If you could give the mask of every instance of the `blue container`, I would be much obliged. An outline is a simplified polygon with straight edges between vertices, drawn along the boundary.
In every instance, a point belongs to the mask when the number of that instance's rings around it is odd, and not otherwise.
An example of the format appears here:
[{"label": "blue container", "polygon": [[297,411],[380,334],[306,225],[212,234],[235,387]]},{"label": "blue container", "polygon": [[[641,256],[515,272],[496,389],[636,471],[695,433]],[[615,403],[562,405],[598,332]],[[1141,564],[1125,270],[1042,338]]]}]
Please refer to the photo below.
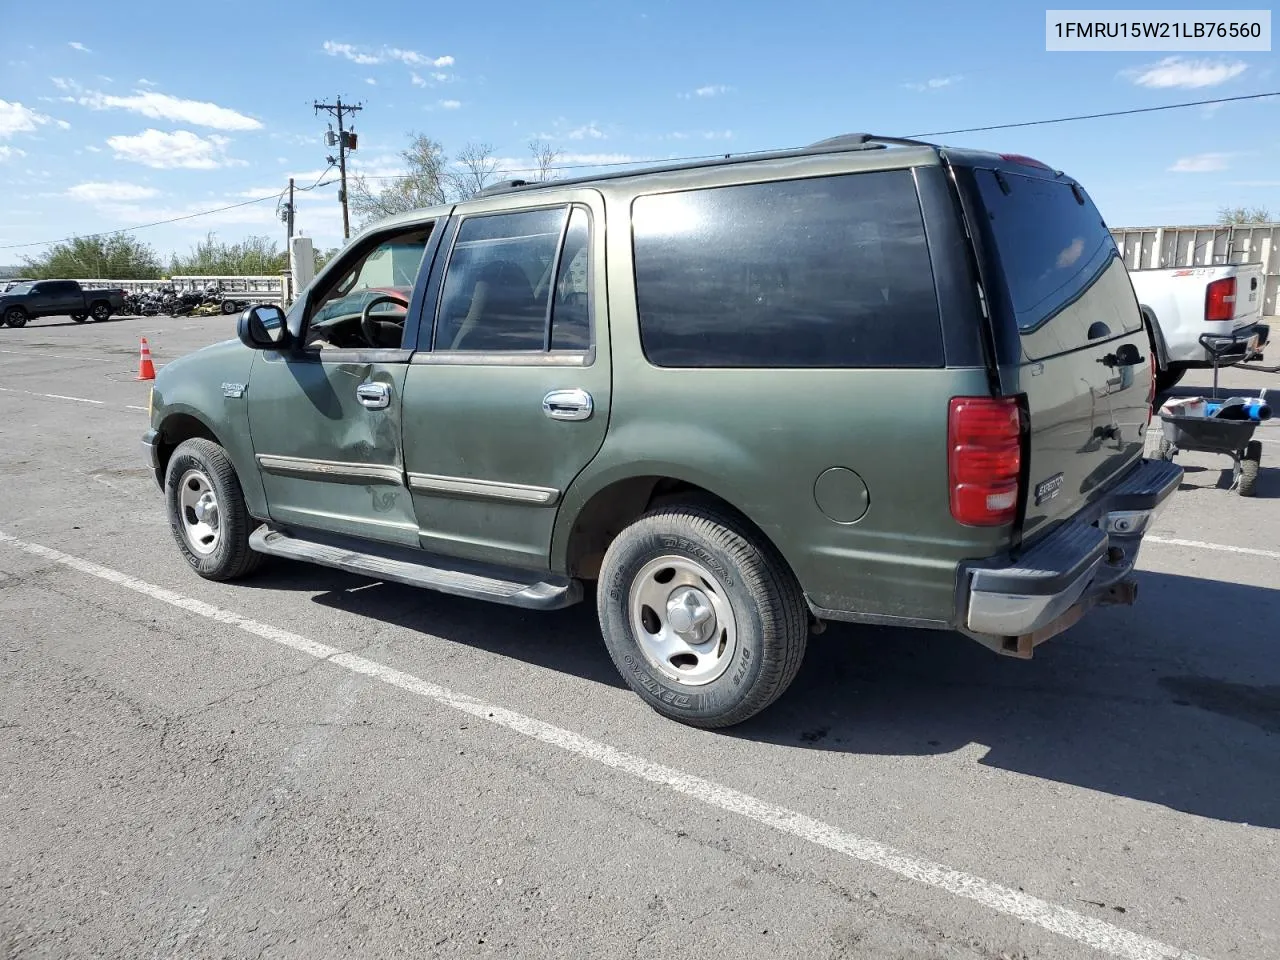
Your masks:
[{"label": "blue container", "polygon": [[1273,414],[1270,405],[1259,398],[1234,398],[1225,402],[1215,402],[1211,401],[1206,404],[1206,415],[1213,418],[1236,420],[1250,420],[1256,422],[1269,420]]}]

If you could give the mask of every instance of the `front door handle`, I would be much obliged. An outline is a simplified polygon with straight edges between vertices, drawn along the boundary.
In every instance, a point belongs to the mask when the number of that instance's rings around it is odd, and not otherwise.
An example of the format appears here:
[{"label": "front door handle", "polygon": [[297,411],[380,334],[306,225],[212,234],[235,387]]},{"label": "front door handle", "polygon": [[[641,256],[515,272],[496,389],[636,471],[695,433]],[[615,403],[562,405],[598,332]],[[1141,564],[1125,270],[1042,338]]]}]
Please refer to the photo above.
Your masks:
[{"label": "front door handle", "polygon": [[358,401],[368,409],[382,409],[388,407],[390,403],[390,387],[385,383],[368,382],[359,384],[356,391]]},{"label": "front door handle", "polygon": [[546,394],[542,403],[544,414],[551,419],[570,421],[588,420],[593,414],[593,398],[584,390],[576,388],[552,391]]}]

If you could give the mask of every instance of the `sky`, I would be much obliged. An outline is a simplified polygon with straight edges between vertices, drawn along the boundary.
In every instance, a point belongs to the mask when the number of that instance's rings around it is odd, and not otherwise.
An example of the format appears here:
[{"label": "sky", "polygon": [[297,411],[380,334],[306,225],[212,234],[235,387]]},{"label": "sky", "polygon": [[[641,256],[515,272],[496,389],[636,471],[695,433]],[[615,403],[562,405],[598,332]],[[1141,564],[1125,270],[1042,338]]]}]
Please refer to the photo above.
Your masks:
[{"label": "sky", "polygon": [[[478,6],[382,0],[370,6],[324,0],[267,4],[230,0],[217,7],[134,0],[121,4],[46,2],[10,6],[0,28],[0,265],[43,249],[12,246],[150,223],[260,198],[261,202],[136,232],[163,256],[188,249],[210,230],[229,243],[253,234],[285,239],[275,200],[292,175],[300,188],[314,184],[326,171],[328,116],[314,114],[313,102],[340,97],[362,103],[351,169],[375,178],[395,176],[412,132],[427,134],[453,153],[470,143],[488,143],[513,176],[529,167],[529,140],[543,139],[560,152],[565,175],[590,174],[593,165],[790,147],[853,131],[907,135],[1280,90],[1275,53],[1046,53],[1044,7],[1020,2],[875,4],[874,20],[864,4],[749,0],[715,4],[686,0],[563,0],[540,6],[492,0]],[[1221,206],[1264,205],[1280,220],[1280,103],[1277,99],[939,138],[954,145],[1027,154],[1065,170],[1085,184],[1111,226],[1207,223]],[[296,226],[323,248],[342,241],[336,184],[299,194]]]}]

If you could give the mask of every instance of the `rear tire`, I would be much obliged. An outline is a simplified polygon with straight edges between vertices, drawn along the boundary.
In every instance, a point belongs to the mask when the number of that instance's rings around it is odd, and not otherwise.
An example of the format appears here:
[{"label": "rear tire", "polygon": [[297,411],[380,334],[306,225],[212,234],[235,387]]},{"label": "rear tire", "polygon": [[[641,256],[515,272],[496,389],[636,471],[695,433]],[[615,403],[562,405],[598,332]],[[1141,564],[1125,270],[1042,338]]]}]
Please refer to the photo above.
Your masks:
[{"label": "rear tire", "polygon": [[86,322],[88,315],[85,313],[72,313],[70,315],[71,319],[77,323],[82,323]]},{"label": "rear tire", "polygon": [[1175,454],[1175,450],[1174,445],[1168,438],[1160,438],[1157,456],[1160,460],[1167,461],[1173,461]]},{"label": "rear tire", "polygon": [[709,504],[685,503],[655,509],[621,531],[606,551],[597,590],[601,630],[612,660],[632,690],[661,715],[695,727],[722,728],[741,723],[772,704],[792,682],[803,660],[809,625],[808,610],[799,585],[776,550],[727,511]]},{"label": "rear tire", "polygon": [[180,444],[171,457],[166,472],[165,493],[171,530],[185,559],[200,577],[217,581],[234,580],[250,574],[260,566],[264,556],[249,549],[249,537],[256,523],[248,512],[234,467],[223,448],[207,439],[191,439]]},{"label": "rear tire", "polygon": [[1256,490],[1256,485],[1260,469],[1260,462],[1262,450],[1262,445],[1260,441],[1254,440],[1247,443],[1241,462],[1241,469],[1237,493],[1243,497],[1254,497]]},{"label": "rear tire", "polygon": [[1165,393],[1177,386],[1186,374],[1188,368],[1181,366],[1171,366],[1165,370],[1157,369],[1156,378],[1157,393]]},{"label": "rear tire", "polygon": [[90,310],[90,314],[95,322],[100,322],[105,321],[110,318],[112,312],[110,305],[104,302],[99,302],[92,305]]}]

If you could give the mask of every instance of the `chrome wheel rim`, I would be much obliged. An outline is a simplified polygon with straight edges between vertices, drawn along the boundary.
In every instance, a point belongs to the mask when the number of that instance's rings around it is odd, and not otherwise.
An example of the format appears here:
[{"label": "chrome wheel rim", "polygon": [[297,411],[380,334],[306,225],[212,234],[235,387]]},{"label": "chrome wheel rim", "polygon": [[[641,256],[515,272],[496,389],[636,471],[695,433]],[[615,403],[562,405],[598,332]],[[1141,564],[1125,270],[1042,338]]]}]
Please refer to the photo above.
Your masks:
[{"label": "chrome wheel rim", "polygon": [[687,557],[661,556],[645,564],[633,581],[628,600],[629,620],[639,648],[648,662],[667,678],[688,686],[701,686],[712,682],[724,674],[732,660],[738,643],[736,621],[724,586],[714,574],[701,564]]},{"label": "chrome wheel rim", "polygon": [[203,556],[213,553],[219,545],[221,536],[221,520],[219,504],[211,483],[206,474],[198,469],[190,469],[183,474],[179,482],[179,514],[185,540],[192,551]]}]

